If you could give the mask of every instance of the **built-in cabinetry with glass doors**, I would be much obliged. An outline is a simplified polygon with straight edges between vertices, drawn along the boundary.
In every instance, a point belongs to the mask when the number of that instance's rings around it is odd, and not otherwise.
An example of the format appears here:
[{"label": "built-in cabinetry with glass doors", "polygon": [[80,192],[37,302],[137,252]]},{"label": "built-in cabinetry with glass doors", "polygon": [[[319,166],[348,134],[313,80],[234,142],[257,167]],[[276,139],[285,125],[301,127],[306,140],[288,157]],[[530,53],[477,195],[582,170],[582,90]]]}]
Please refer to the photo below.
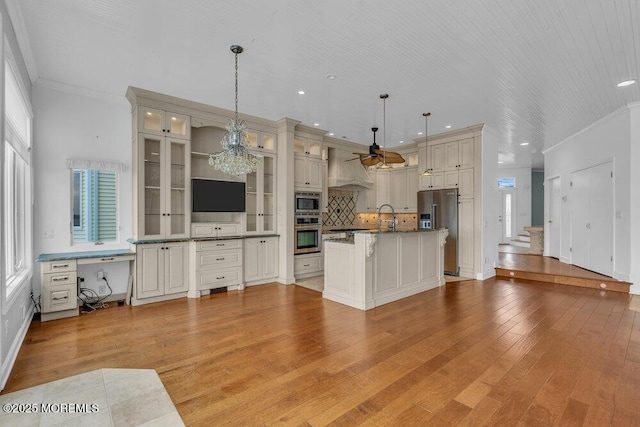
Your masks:
[{"label": "built-in cabinetry with glass doors", "polygon": [[274,232],[276,227],[275,205],[276,203],[275,186],[276,180],[275,170],[276,166],[275,156],[268,154],[263,154],[263,165],[255,172],[250,173],[246,175],[246,214],[245,218],[246,224],[245,230],[246,234],[257,233]]},{"label": "built-in cabinetry with glass doors", "polygon": [[137,139],[134,156],[137,161],[134,177],[137,177],[137,195],[134,199],[134,216],[135,220],[134,235],[136,239],[180,238],[189,237],[190,211],[190,144],[188,140],[150,134],[140,133]]},{"label": "built-in cabinetry with glass doors", "polygon": [[138,118],[139,116],[138,131],[151,134],[175,137],[185,139],[190,139],[190,119],[188,116],[161,110],[145,107],[139,107]]}]

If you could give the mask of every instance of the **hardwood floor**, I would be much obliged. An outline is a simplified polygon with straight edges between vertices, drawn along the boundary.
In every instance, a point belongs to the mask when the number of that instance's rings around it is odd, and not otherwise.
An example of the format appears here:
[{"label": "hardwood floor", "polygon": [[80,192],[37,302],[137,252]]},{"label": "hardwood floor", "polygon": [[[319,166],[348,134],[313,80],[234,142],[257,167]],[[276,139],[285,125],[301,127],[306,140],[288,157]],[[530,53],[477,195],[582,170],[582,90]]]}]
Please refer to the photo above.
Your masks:
[{"label": "hardwood floor", "polygon": [[301,287],[270,284],[193,300],[184,299],[136,307],[114,307],[73,318],[32,324],[4,392],[9,392],[99,368],[155,368],[186,425],[516,425],[637,425],[640,413],[640,313],[629,309],[629,294],[550,284],[491,279],[449,283],[442,287],[365,312],[322,299],[321,294]]}]

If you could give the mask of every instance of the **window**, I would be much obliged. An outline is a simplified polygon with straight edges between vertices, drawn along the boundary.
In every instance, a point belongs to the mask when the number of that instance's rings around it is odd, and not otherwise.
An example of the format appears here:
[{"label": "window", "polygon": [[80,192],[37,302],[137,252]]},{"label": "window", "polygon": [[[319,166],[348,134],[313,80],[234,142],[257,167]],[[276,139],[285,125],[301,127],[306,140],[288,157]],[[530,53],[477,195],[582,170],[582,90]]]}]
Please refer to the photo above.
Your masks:
[{"label": "window", "polygon": [[11,53],[5,42],[7,57],[5,64],[5,74],[4,161],[3,166],[4,196],[2,201],[4,236],[3,244],[5,285],[3,291],[4,301],[9,300],[16,289],[29,282],[32,272],[32,251],[31,242],[32,238],[31,155],[31,127],[32,117],[30,105],[17,75]]},{"label": "window", "polygon": [[515,188],[515,180],[514,176],[509,178],[499,178],[498,181],[498,188]]},{"label": "window", "polygon": [[94,242],[115,241],[117,237],[117,199],[116,172],[112,170],[72,169],[73,205],[73,243],[86,242]]}]

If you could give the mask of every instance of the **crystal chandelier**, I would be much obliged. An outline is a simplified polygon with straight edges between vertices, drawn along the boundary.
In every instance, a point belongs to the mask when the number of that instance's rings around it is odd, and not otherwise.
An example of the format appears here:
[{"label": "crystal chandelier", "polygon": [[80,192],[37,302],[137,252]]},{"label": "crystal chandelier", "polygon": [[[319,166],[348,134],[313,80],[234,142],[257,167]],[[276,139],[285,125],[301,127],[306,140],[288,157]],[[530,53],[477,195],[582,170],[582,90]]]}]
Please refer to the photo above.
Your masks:
[{"label": "crystal chandelier", "polygon": [[256,156],[248,151],[246,141],[247,134],[245,122],[238,119],[238,54],[243,53],[243,48],[238,45],[233,45],[229,48],[235,55],[235,118],[229,121],[226,126],[227,132],[221,142],[223,150],[221,152],[210,154],[209,159],[209,163],[215,169],[227,174],[238,176],[244,174],[254,172],[263,164],[263,160],[262,156]]}]

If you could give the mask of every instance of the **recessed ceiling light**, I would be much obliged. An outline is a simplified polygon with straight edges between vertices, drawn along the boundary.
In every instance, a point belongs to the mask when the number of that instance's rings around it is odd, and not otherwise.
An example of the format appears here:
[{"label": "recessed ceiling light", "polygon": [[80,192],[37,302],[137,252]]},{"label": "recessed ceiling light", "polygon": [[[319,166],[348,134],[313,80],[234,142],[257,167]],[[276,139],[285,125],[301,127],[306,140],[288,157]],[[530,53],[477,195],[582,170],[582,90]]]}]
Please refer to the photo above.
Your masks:
[{"label": "recessed ceiling light", "polygon": [[304,95],[305,93],[305,91],[303,90],[299,90],[297,93],[300,95]]},{"label": "recessed ceiling light", "polygon": [[524,142],[519,144],[522,146],[526,146],[530,144],[528,142]]},{"label": "recessed ceiling light", "polygon": [[401,144],[404,143],[404,140],[402,140],[398,142]]},{"label": "recessed ceiling light", "polygon": [[449,125],[446,125],[445,128],[447,129],[449,129],[453,126]]},{"label": "recessed ceiling light", "polygon": [[328,74],[325,76],[328,80],[332,80],[336,79],[337,76],[334,74]]},{"label": "recessed ceiling light", "polygon": [[418,132],[418,135],[423,135],[423,132]]},{"label": "recessed ceiling light", "polygon": [[314,126],[318,126],[321,124],[318,123],[314,123]]},{"label": "recessed ceiling light", "polygon": [[502,161],[498,161],[498,164],[502,164],[505,162]]},{"label": "recessed ceiling light", "polygon": [[329,136],[334,136],[334,134],[335,133],[331,132],[330,131]]},{"label": "recessed ceiling light", "polygon": [[635,79],[631,79],[629,80],[623,81],[617,84],[617,87],[623,87],[631,85],[637,82],[636,81]]}]

